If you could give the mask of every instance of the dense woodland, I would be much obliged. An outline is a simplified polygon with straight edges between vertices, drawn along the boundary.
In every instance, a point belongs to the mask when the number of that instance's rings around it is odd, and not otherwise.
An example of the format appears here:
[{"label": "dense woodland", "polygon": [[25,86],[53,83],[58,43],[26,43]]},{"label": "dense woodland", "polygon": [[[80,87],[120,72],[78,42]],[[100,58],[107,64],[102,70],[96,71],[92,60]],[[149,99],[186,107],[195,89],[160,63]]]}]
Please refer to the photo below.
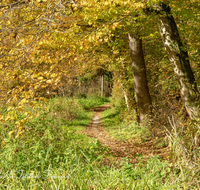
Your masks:
[{"label": "dense woodland", "polygon": [[[21,168],[26,171],[48,169],[52,166],[55,160],[45,165],[38,156],[32,164],[31,155],[43,155],[37,147],[44,146],[44,157],[52,153],[52,158],[57,158],[58,162],[53,171],[60,172],[56,169],[60,163],[64,163],[62,156],[58,158],[51,152],[61,150],[57,155],[64,155],[63,151],[68,150],[73,155],[81,155],[85,155],[86,149],[97,151],[103,155],[105,150],[100,149],[101,145],[95,144],[85,148],[78,153],[70,146],[59,148],[63,143],[76,142],[78,137],[71,139],[70,135],[76,131],[70,132],[71,123],[76,119],[76,113],[72,113],[72,108],[82,115],[89,114],[82,111],[104,103],[105,99],[110,99],[110,107],[118,116],[118,125],[123,122],[124,128],[131,132],[129,126],[135,125],[148,132],[148,139],[158,139],[164,147],[169,147],[170,153],[163,159],[173,164],[163,170],[169,172],[162,175],[174,176],[169,179],[164,177],[160,181],[151,184],[138,182],[135,186],[125,186],[140,178],[128,174],[125,178],[121,177],[118,184],[104,181],[100,185],[86,172],[90,182],[83,182],[83,187],[77,181],[53,182],[60,184],[68,184],[64,189],[106,189],[119,187],[119,189],[177,189],[198,189],[200,185],[199,153],[200,147],[200,101],[199,97],[200,85],[200,0],[89,0],[85,1],[77,0],[0,0],[0,95],[1,109],[0,113],[1,143],[0,151],[2,159],[0,166],[0,171],[7,175],[6,171],[17,171]],[[13,189],[15,183],[10,177],[1,179],[1,187]],[[47,188],[56,189],[62,187],[48,186],[51,181],[38,181],[31,182],[41,184],[34,187],[43,189]],[[51,151],[54,142],[46,139],[48,130],[52,139],[55,133],[60,134],[57,143]],[[15,187],[25,189],[30,188],[27,183],[19,178]],[[102,100],[88,106],[87,101],[91,98],[98,97]],[[52,145],[46,144],[38,145],[37,135]],[[132,168],[132,172],[136,166],[128,165],[123,165],[124,172]],[[53,130],[47,127],[57,125],[61,128]],[[23,150],[34,151],[29,155]],[[75,174],[79,176],[78,181],[86,178]],[[63,124],[70,127],[63,130]],[[25,164],[16,164],[23,160]],[[56,112],[60,113],[59,117],[55,116]],[[36,130],[38,126],[44,131]],[[130,176],[130,181],[124,182],[124,178],[128,180]],[[178,181],[170,182],[176,177]],[[141,172],[148,173],[147,169]],[[14,185],[7,186],[9,182]],[[89,166],[83,166],[90,170]],[[14,176],[20,175],[15,172]],[[51,118],[47,122],[46,118]],[[41,166],[37,165],[41,161]],[[126,164],[130,164],[127,160]]]}]

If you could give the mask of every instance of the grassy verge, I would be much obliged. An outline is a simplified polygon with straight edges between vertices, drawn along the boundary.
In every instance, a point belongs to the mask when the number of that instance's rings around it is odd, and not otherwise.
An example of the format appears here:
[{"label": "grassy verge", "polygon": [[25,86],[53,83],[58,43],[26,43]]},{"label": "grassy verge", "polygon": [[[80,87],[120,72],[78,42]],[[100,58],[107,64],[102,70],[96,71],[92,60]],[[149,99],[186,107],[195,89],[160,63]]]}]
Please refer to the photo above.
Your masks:
[{"label": "grassy verge", "polygon": [[[91,113],[84,110],[105,103],[102,99],[96,98],[96,100],[86,99],[55,98],[50,100],[46,103],[42,103],[36,108],[31,110],[34,117],[27,122],[24,126],[24,136],[17,137],[9,133],[14,127],[13,122],[1,123],[1,138],[2,142],[0,152],[0,189],[29,189],[33,190],[44,189],[104,189],[180,189],[186,186],[182,181],[178,181],[177,176],[172,170],[171,166],[166,162],[161,162],[156,157],[152,157],[146,164],[142,157],[138,157],[138,163],[133,167],[125,157],[118,168],[114,164],[107,165],[104,161],[108,156],[107,148],[101,145],[97,140],[88,138],[88,137],[77,132],[90,122]],[[112,124],[120,124],[120,115],[116,123],[114,123],[118,114],[109,109],[105,116],[108,125],[113,126]],[[126,137],[126,132],[122,136]],[[21,117],[19,113],[18,117]]]},{"label": "grassy verge", "polygon": [[134,113],[129,113],[129,115],[126,114],[118,108],[112,107],[110,108],[112,109],[105,110],[102,114],[102,122],[104,129],[108,132],[112,139],[113,138],[122,141],[128,141],[133,139],[134,138],[136,140],[140,140],[142,139],[144,141],[148,140],[150,137],[150,133],[147,128],[138,125],[135,121],[133,117],[134,117]]},{"label": "grassy verge", "polygon": [[[139,183],[145,183],[146,185],[144,189],[200,189],[200,166],[199,168],[200,161],[197,157],[197,153],[193,154],[195,158],[188,157],[188,155],[193,153],[186,152],[183,141],[181,136],[178,132],[173,130],[166,136],[170,136],[170,144],[168,144],[172,149],[172,155],[173,163],[169,163],[166,161],[160,161],[159,157],[153,156],[146,162],[142,159],[141,154],[138,158],[138,163],[133,169],[131,164],[129,164],[127,160],[123,162],[125,164],[121,167],[131,176],[135,179],[138,178],[134,175],[139,171],[141,179]],[[152,139],[150,131],[146,128],[138,125],[133,117],[134,113],[130,113],[124,112],[123,108],[115,107],[111,107],[111,109],[105,111],[101,114],[102,118],[102,128],[109,133],[110,137],[116,139],[120,141],[140,142],[141,144]],[[167,143],[163,138],[156,137],[155,145],[159,148],[165,147]],[[157,179],[161,186],[157,186],[154,180],[154,174],[155,176],[155,180]],[[167,171],[167,177],[161,176]],[[160,173],[160,177],[156,175],[157,172]],[[166,168],[162,171],[161,167]],[[139,190],[141,188],[141,186],[138,186]],[[163,182],[161,178],[165,180]]]},{"label": "grassy verge", "polygon": [[[89,124],[92,112],[86,112],[85,109],[89,109],[92,107],[105,103],[105,99],[91,97],[93,98],[87,99],[55,98],[50,100],[46,103],[42,102],[37,104],[37,107],[33,108],[26,106],[24,112],[31,112],[33,116],[23,127],[23,135],[18,136],[12,131],[16,128],[13,121],[2,122],[1,124],[0,173],[0,189],[57,189],[62,188],[69,189],[88,185],[89,182],[85,183],[92,174],[93,168],[95,166],[94,162],[99,159],[99,155],[103,155],[105,151],[103,147],[100,147],[98,143],[89,139],[90,138],[75,132],[78,130]],[[22,114],[18,114],[18,118],[21,120]]]}]

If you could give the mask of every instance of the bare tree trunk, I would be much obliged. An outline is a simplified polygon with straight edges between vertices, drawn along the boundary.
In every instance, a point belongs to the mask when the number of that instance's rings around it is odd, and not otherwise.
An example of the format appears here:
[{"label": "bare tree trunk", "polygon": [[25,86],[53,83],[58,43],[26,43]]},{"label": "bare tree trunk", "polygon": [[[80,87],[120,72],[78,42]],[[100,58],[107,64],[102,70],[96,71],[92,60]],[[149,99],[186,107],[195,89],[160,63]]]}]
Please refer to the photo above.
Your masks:
[{"label": "bare tree trunk", "polygon": [[174,70],[174,72],[178,80],[180,88],[181,95],[184,102],[185,107],[191,119],[197,120],[200,116],[200,112],[198,108],[198,94],[197,87],[193,73],[190,64],[188,56],[188,52],[185,50],[181,41],[177,26],[173,17],[171,13],[171,10],[168,4],[164,3],[162,3],[158,5],[152,5],[152,9],[157,12],[158,16],[158,25],[159,29],[165,49],[168,55],[169,59],[173,66]]},{"label": "bare tree trunk", "polygon": [[104,91],[104,75],[102,75],[101,78],[101,97],[103,97]]},{"label": "bare tree trunk", "polygon": [[152,113],[152,104],[149,91],[148,85],[147,83],[146,70],[143,52],[142,45],[142,40],[136,35],[132,34],[128,34],[130,51],[131,53],[132,66],[133,70],[133,75],[135,90],[137,102],[138,106],[140,123],[142,124],[146,124],[150,118]]},{"label": "bare tree trunk", "polygon": [[130,108],[128,99],[126,91],[125,92],[124,87],[122,83],[120,83],[122,88],[123,93],[124,95],[125,101],[128,111],[130,111]]}]

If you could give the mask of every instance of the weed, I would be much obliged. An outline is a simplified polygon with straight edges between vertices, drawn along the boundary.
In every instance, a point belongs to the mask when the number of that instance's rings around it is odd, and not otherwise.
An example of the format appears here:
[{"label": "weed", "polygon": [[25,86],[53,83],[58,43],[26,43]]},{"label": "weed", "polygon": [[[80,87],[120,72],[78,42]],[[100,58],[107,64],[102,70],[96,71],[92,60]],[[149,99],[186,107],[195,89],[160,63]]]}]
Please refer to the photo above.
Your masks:
[{"label": "weed", "polygon": [[[143,156],[139,152],[136,156],[138,162],[134,165],[130,163],[128,158],[124,158],[119,167],[116,167],[116,163],[108,165],[102,163],[104,159],[108,159],[109,153],[108,148],[101,145],[99,141],[95,139],[90,139],[81,133],[77,133],[77,129],[82,127],[90,122],[91,112],[85,112],[84,107],[90,109],[93,104],[95,107],[95,101],[63,98],[50,99],[47,105],[42,104],[32,111],[35,117],[31,119],[23,126],[24,132],[24,137],[17,138],[7,133],[15,127],[13,122],[8,122],[1,125],[1,134],[5,144],[0,150],[0,189],[31,189],[33,190],[40,189],[131,189],[195,189],[198,185],[199,177],[200,173],[198,165],[188,171],[175,167],[168,163],[160,160],[158,157],[152,157],[148,160],[144,160]],[[126,139],[143,137],[148,136],[148,132],[131,121],[121,118],[119,110],[116,113],[114,109],[105,110],[104,120],[104,124],[108,126],[120,136],[120,139]],[[21,120],[22,115],[16,116]],[[192,181],[190,174],[196,182]],[[42,107],[48,107],[47,111]],[[101,104],[97,100],[97,105]],[[120,125],[120,130],[116,126]]]}]

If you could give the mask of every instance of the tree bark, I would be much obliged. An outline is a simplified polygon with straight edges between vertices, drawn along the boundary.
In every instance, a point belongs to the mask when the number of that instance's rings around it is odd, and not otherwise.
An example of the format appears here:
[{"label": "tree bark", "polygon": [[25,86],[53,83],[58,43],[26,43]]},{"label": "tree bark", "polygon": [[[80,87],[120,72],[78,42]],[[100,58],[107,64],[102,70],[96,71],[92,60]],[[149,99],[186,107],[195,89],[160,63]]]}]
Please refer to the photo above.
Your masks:
[{"label": "tree bark", "polygon": [[162,3],[158,5],[152,5],[151,9],[147,10],[150,11],[155,11],[158,15],[158,25],[161,37],[166,51],[168,55],[170,61],[173,66],[174,70],[174,72],[178,80],[180,88],[181,96],[184,102],[185,107],[191,119],[197,120],[200,116],[200,112],[198,106],[199,104],[197,103],[198,99],[198,94],[197,87],[193,73],[190,65],[188,53],[184,48],[181,40],[180,37],[177,26],[171,12],[169,5],[165,3]]},{"label": "tree bark", "polygon": [[148,85],[147,83],[146,70],[143,52],[142,45],[142,40],[136,35],[132,34],[128,34],[130,51],[131,53],[132,66],[133,70],[133,75],[135,90],[138,107],[139,113],[139,119],[141,124],[147,124],[147,123],[151,116],[152,112],[152,104],[149,91]]},{"label": "tree bark", "polygon": [[102,73],[101,80],[101,97],[103,97],[104,93],[104,75]]}]

